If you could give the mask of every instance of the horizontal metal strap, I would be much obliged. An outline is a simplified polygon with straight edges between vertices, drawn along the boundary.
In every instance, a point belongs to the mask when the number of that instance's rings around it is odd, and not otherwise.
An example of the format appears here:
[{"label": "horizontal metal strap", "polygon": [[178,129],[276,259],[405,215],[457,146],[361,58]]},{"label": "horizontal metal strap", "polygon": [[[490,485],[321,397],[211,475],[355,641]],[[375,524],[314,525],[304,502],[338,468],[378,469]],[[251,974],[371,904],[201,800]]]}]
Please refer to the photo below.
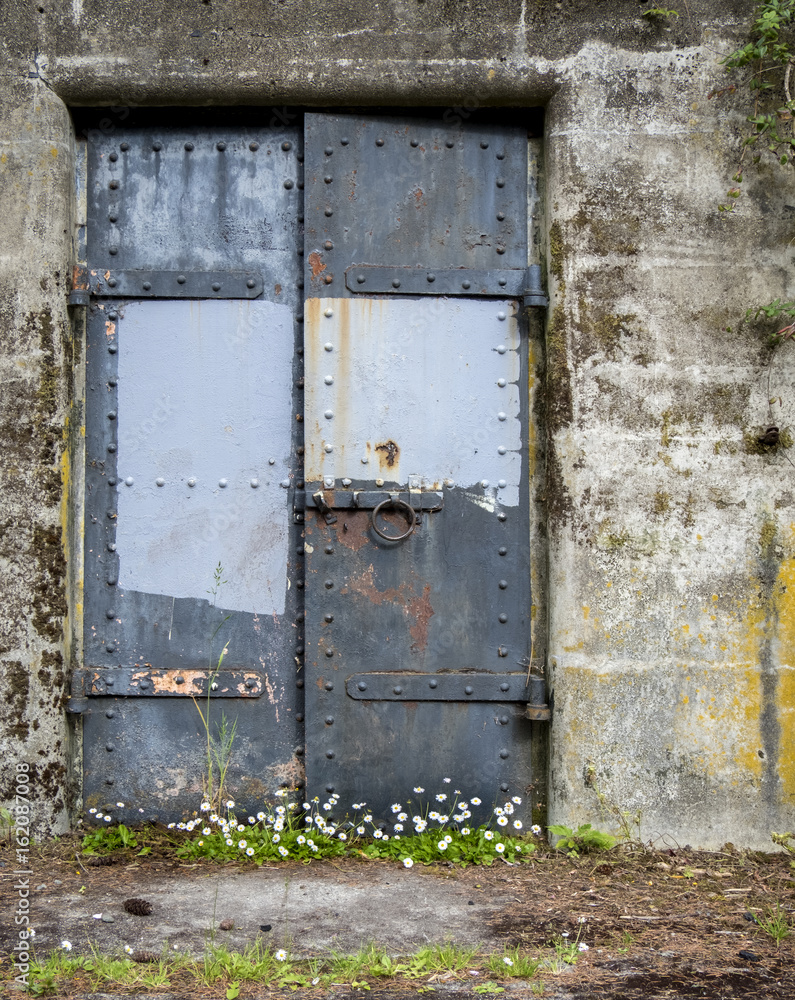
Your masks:
[{"label": "horizontal metal strap", "polygon": [[[259,273],[244,271],[198,271],[116,270],[76,268],[70,300],[77,293],[88,291],[94,297],[221,299],[253,299],[263,294],[263,278]],[[72,304],[83,304],[77,300]]]},{"label": "horizontal metal strap", "polygon": [[75,670],[72,680],[72,698],[103,697],[207,697],[246,698],[257,698],[262,694],[263,686],[259,673],[245,670],[157,669],[148,668],[114,668],[110,669],[82,668]]},{"label": "horizontal metal strap", "polygon": [[345,272],[347,288],[352,292],[375,294],[444,295],[489,296],[511,298],[523,296],[526,283],[527,269],[443,269],[439,270],[416,267],[395,267],[366,264],[350,266]]},{"label": "horizontal metal strap", "polygon": [[[326,505],[326,509],[373,509],[383,502],[393,497],[403,501],[418,511],[434,511],[441,510],[443,506],[443,496],[441,492],[399,491],[342,490],[326,489],[321,491]],[[311,491],[295,491],[295,510],[303,510],[310,508],[322,509]]]},{"label": "horizontal metal strap", "polygon": [[357,700],[391,701],[510,702],[530,703],[538,707],[546,707],[546,699],[544,678],[531,675],[528,679],[527,673],[496,674],[481,672],[453,672],[432,674],[418,673],[363,673],[350,676],[345,683],[348,696]]}]

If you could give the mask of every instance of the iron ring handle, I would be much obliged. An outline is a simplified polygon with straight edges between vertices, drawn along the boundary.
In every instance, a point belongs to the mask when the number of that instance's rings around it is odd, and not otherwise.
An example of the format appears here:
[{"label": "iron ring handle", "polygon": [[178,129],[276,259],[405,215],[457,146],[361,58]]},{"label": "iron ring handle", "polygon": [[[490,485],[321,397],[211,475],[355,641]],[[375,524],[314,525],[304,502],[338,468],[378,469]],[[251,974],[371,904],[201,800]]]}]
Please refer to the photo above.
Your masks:
[{"label": "iron ring handle", "polygon": [[[389,497],[377,505],[373,510],[372,515],[372,526],[375,532],[384,539],[390,541],[398,541],[406,539],[413,533],[416,523],[415,512],[411,505],[405,501],[398,498]],[[403,534],[395,535],[389,535],[380,528],[377,523],[377,517],[380,511],[386,507],[399,507],[406,516],[409,527]]]}]

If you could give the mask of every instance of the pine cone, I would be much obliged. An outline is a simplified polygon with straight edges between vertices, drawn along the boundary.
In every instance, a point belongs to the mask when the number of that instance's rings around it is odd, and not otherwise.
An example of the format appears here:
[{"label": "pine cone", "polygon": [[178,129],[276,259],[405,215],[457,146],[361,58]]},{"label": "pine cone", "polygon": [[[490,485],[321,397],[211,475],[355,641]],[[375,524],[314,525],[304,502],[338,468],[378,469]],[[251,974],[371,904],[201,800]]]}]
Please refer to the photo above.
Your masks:
[{"label": "pine cone", "polygon": [[151,902],[143,899],[134,897],[124,901],[123,906],[128,913],[139,916],[149,916],[153,911],[153,906]]},{"label": "pine cone", "polygon": [[143,964],[148,963],[159,963],[160,959],[160,955],[154,952],[142,950],[137,950],[132,953],[131,957],[132,961]]}]

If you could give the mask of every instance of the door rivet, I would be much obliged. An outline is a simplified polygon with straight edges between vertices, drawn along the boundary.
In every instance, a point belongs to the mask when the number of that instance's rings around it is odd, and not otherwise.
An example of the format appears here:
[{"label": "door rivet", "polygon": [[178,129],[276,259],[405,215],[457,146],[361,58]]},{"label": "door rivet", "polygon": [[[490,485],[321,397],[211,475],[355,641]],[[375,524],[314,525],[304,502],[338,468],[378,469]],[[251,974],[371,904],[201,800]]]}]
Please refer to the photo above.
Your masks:
[{"label": "door rivet", "polygon": [[334,690],[334,686],[332,682],[326,682],[325,686],[325,690],[330,691]]},{"label": "door rivet", "polygon": [[109,188],[112,190],[116,190],[119,186],[119,182],[116,180],[112,180],[109,184]]},{"label": "door rivet", "polygon": [[435,280],[435,274],[431,273],[428,273],[426,277],[427,277],[427,281],[432,284]]},{"label": "door rivet", "polygon": [[325,588],[328,589],[332,589],[334,585],[333,581],[331,580],[326,580],[324,584]]},{"label": "door rivet", "polygon": [[468,685],[465,688],[465,694],[469,695],[473,694],[474,690],[472,686]]},{"label": "door rivet", "polygon": [[326,648],[325,653],[326,657],[330,658],[334,656],[334,650],[331,648]]},{"label": "door rivet", "polygon": [[110,255],[114,255],[118,254],[118,247],[114,245],[108,248],[109,252]]},{"label": "door rivet", "polygon": [[304,685],[304,683],[303,679],[300,679],[296,681],[296,688],[299,689],[303,689]]},{"label": "door rivet", "polygon": [[352,480],[348,478],[342,478],[342,483],[344,487],[348,487],[352,484]]},{"label": "door rivet", "polygon": [[184,147],[185,151],[191,152],[194,148],[194,144],[191,142],[185,142]]},{"label": "door rivet", "polygon": [[326,175],[324,178],[324,182],[327,184],[331,184],[333,181],[333,177],[330,175]]},{"label": "door rivet", "polygon": [[509,721],[508,717],[503,715],[504,716],[501,716],[499,720],[501,725],[507,725]]},{"label": "door rivet", "polygon": [[509,757],[509,753],[506,749],[502,749],[499,755],[501,759],[506,759]]},{"label": "door rivet", "polygon": [[125,152],[129,150],[129,143],[127,142],[122,142],[120,145],[120,149]]},{"label": "door rivet", "polygon": [[195,487],[196,483],[196,479],[194,478],[189,478],[187,482],[188,487],[192,488]]},{"label": "door rivet", "polygon": [[115,618],[116,614],[115,609],[110,608],[106,612],[106,618],[110,619],[111,620]]},{"label": "door rivet", "polygon": [[212,285],[212,290],[216,292],[220,291],[221,286],[219,282],[213,282]]},{"label": "door rivet", "polygon": [[394,694],[398,695],[402,694],[403,689],[400,685],[396,685],[393,689]]},{"label": "door rivet", "polygon": [[113,752],[115,748],[114,747],[114,746],[110,744],[106,744],[106,751],[109,752]]},{"label": "door rivet", "polygon": [[329,623],[333,622],[334,618],[333,614],[328,613],[324,615],[324,620],[328,623]]},{"label": "door rivet", "polygon": [[334,717],[328,716],[325,720],[325,724],[329,726],[334,724]]},{"label": "door rivet", "polygon": [[281,145],[282,150],[287,151],[289,151],[292,147],[292,143],[289,141],[284,141]]},{"label": "door rivet", "polygon": [[496,252],[501,255],[505,253],[505,247],[499,244],[496,248]]},{"label": "door rivet", "polygon": [[256,152],[259,148],[259,143],[255,141],[251,141],[249,145],[249,149],[254,152]]},{"label": "door rivet", "polygon": [[324,447],[324,451],[327,453],[332,453],[333,451],[333,445],[331,444],[326,444]]},{"label": "door rivet", "polygon": [[324,550],[326,554],[333,554],[334,550],[332,546],[328,545],[330,546],[326,546]]},{"label": "door rivet", "polygon": [[497,315],[498,319],[498,320],[503,321],[506,319],[506,313],[503,311],[499,311]]},{"label": "door rivet", "polygon": [[357,685],[358,690],[363,691],[367,690],[367,685],[364,681],[359,681]]},{"label": "door rivet", "polygon": [[480,144],[480,148],[485,150],[489,147],[489,143],[486,141],[481,141]]},{"label": "door rivet", "polygon": [[505,488],[507,484],[506,480],[502,479],[501,478],[498,482],[498,487],[501,488]]},{"label": "door rivet", "polygon": [[326,754],[326,758],[329,759],[333,759],[334,757],[334,752],[332,751],[327,751]]},{"label": "door rivet", "polygon": [[401,284],[401,283],[400,279],[396,278],[392,280],[392,286],[395,288],[400,288]]},{"label": "door rivet", "polygon": [[152,144],[152,147],[153,151],[158,152],[162,150],[163,146],[161,142],[157,141]]},{"label": "door rivet", "polygon": [[505,218],[505,213],[501,211],[499,211],[496,216],[497,220],[502,222]]},{"label": "door rivet", "polygon": [[506,413],[501,411],[502,412],[498,412],[497,416],[499,421],[504,421],[508,418],[507,417]]},{"label": "door rivet", "polygon": [[454,141],[450,140],[446,140],[445,144],[447,148],[453,148],[454,146]]},{"label": "door rivet", "polygon": [[507,581],[505,580],[500,580],[498,585],[500,589],[507,589],[508,585]]},{"label": "door rivet", "polygon": [[506,682],[504,682],[500,684],[500,690],[506,693],[509,689],[509,684]]},{"label": "door rivet", "polygon": [[496,185],[499,189],[500,188],[504,187],[505,183],[505,179],[500,177],[496,179]]},{"label": "door rivet", "polygon": [[290,179],[286,179],[283,183],[284,188],[288,190],[292,189],[294,185],[294,182]]},{"label": "door rivet", "polygon": [[247,278],[246,284],[247,288],[252,289],[254,288],[256,283],[254,279],[249,278],[248,280]]},{"label": "door rivet", "polygon": [[500,787],[501,791],[505,792],[509,792],[509,787],[508,783],[504,782],[500,784]]},{"label": "door rivet", "polygon": [[485,479],[481,481],[481,487],[485,489],[489,487],[489,481]]},{"label": "door rivet", "polygon": [[504,556],[506,555],[508,551],[507,547],[503,546],[501,546],[498,550],[498,552],[500,556]]},{"label": "door rivet", "polygon": [[419,145],[419,140],[415,138],[410,140],[410,145],[414,148],[418,147]]},{"label": "door rivet", "polygon": [[333,147],[329,146],[327,146],[324,151],[325,155],[329,156],[333,155]]},{"label": "door rivet", "polygon": [[219,141],[216,145],[216,149],[219,151],[223,152],[227,148],[227,144],[223,141]]},{"label": "door rivet", "polygon": [[151,282],[147,281],[144,281],[142,285],[143,291],[147,291],[151,290]]},{"label": "door rivet", "polygon": [[218,484],[220,488],[224,488],[228,485],[228,481],[225,479],[220,479],[218,483]]},{"label": "door rivet", "polygon": [[251,479],[250,482],[250,486],[255,489],[259,487],[259,483],[258,479]]},{"label": "door rivet", "polygon": [[429,687],[433,689],[435,689],[438,685],[438,681],[435,679],[431,679],[429,682]]},{"label": "door rivet", "polygon": [[466,289],[465,290],[470,288],[472,286],[471,285],[470,281],[466,280],[462,283],[462,288]]},{"label": "door rivet", "polygon": [[506,447],[501,445],[502,446],[498,446],[497,450],[499,455],[505,455],[507,450]]},{"label": "door rivet", "polygon": [[508,617],[506,613],[501,613],[498,617],[499,621],[504,624],[508,621]]},{"label": "door rivet", "polygon": [[498,649],[498,655],[503,658],[507,656],[509,651],[507,647],[501,646]]},{"label": "door rivet", "polygon": [[326,217],[332,217],[333,215],[333,210],[332,208],[327,206],[325,209],[325,213]]},{"label": "door rivet", "polygon": [[118,159],[118,154],[114,151],[109,154],[109,160],[112,162],[116,162]]}]

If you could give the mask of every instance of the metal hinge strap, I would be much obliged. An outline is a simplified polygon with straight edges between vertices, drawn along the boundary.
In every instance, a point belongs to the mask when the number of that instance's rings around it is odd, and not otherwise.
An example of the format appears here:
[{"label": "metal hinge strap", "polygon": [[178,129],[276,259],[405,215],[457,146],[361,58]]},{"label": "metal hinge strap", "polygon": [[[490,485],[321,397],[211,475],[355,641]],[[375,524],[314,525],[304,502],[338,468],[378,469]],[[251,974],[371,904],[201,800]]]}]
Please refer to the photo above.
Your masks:
[{"label": "metal hinge strap", "polygon": [[77,266],[73,268],[72,287],[68,302],[73,305],[87,305],[90,296],[97,297],[214,299],[253,299],[262,295],[264,290],[263,277],[258,273],[246,271],[178,271],[144,270],[115,270]]},{"label": "metal hinge strap", "polygon": [[415,673],[363,673],[350,676],[346,682],[346,691],[350,697],[357,700],[380,701],[513,702],[523,703],[536,710],[537,714],[529,717],[538,719],[549,718],[544,678],[522,672],[497,674],[461,671],[435,674]]},{"label": "metal hinge strap", "polygon": [[547,299],[541,286],[541,269],[539,264],[520,269],[475,269],[459,268],[438,270],[419,267],[395,267],[367,264],[350,266],[345,272],[346,287],[352,292],[363,294],[459,296],[485,296],[505,298],[522,298],[525,306],[546,307]]},{"label": "metal hinge strap", "polygon": [[261,696],[263,689],[262,677],[256,672],[242,669],[238,670],[126,668],[80,668],[75,670],[72,677],[71,700],[76,701],[93,697],[200,697],[257,698]]}]

